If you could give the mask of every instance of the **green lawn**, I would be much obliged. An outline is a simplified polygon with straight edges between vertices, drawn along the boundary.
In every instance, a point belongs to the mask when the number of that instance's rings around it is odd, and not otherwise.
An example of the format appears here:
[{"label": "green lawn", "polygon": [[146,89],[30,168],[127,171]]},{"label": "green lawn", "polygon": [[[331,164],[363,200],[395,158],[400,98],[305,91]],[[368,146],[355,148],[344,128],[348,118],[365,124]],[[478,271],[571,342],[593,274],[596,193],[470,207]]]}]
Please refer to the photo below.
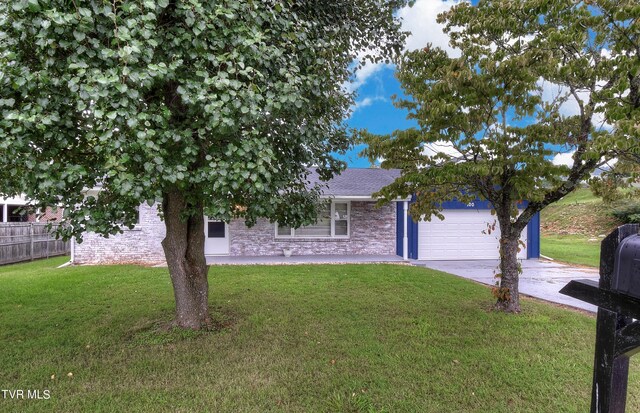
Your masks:
[{"label": "green lawn", "polygon": [[599,266],[600,243],[604,235],[608,234],[620,224],[609,212],[610,207],[604,204],[601,199],[594,196],[589,188],[579,188],[556,203],[550,205],[541,212],[541,253],[556,260],[572,264],[586,265],[595,267]]},{"label": "green lawn", "polygon": [[[506,315],[490,311],[492,300],[488,288],[453,276],[416,267],[389,265],[257,266],[213,267],[210,272],[211,304],[219,328],[216,332],[193,333],[167,332],[157,328],[172,317],[172,293],[166,269],[119,266],[55,268],[64,258],[0,267],[0,389],[48,389],[52,394],[50,400],[0,400],[0,411],[135,412],[484,412],[583,412],[588,410],[595,325],[593,317],[524,299],[522,315]],[[640,371],[633,358],[627,411],[640,411]]]},{"label": "green lawn", "polygon": [[[541,254],[563,262],[594,267],[599,267],[600,245],[602,238],[590,238],[585,236],[577,235],[553,235],[547,234],[542,237],[541,244]],[[598,241],[588,241],[591,239],[595,239]]]}]

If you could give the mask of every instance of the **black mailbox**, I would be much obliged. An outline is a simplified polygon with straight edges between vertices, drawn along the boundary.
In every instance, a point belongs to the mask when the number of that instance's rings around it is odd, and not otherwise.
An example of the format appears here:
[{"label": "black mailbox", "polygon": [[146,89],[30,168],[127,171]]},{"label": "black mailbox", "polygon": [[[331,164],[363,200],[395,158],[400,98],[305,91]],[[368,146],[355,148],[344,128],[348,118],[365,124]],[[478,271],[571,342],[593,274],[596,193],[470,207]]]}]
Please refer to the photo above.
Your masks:
[{"label": "black mailbox", "polygon": [[640,298],[640,235],[632,235],[622,240],[616,250],[615,256],[614,271],[612,281],[612,290],[614,290],[636,298]]},{"label": "black mailbox", "polygon": [[591,404],[591,413],[625,413],[629,362],[629,358],[640,351],[640,224],[626,224],[616,229],[602,241],[600,259],[600,278],[598,283],[592,280],[573,280],[559,292],[598,306]]}]

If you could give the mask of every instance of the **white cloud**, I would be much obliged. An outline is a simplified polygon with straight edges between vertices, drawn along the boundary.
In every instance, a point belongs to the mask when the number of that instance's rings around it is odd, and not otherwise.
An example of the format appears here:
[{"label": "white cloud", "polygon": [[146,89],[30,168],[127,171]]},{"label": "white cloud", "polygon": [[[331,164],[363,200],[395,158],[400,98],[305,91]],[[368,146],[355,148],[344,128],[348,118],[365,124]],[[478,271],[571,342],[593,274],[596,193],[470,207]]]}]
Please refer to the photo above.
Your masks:
[{"label": "white cloud", "polygon": [[[449,46],[449,36],[445,34],[442,30],[444,26],[436,22],[437,15],[448,10],[452,7],[463,2],[465,0],[417,0],[413,7],[406,6],[399,10],[398,15],[402,20],[402,30],[407,31],[411,33],[407,40],[405,50],[413,50],[425,47],[428,42],[445,50],[450,56],[455,57],[460,55],[459,51]],[[352,92],[356,90],[382,69],[387,67],[392,68],[392,65],[381,63],[366,63],[363,68],[359,69],[355,75],[355,79],[344,86],[347,92]],[[364,56],[364,52],[359,55]]]},{"label": "white cloud", "polygon": [[448,156],[453,158],[457,158],[463,155],[449,142],[443,141],[437,141],[432,143],[426,144],[423,149],[423,154],[429,157],[431,157],[439,153],[443,153]]},{"label": "white cloud", "polygon": [[366,97],[360,100],[356,101],[354,106],[352,108],[352,112],[356,112],[360,109],[370,106],[376,102],[382,101],[386,101],[387,99],[382,96],[375,96],[373,97]]},{"label": "white cloud", "polygon": [[406,6],[399,11],[397,15],[403,19],[402,29],[411,32],[406,45],[406,50],[415,50],[425,47],[427,43],[431,43],[434,47],[439,47],[446,51],[450,56],[455,57],[460,55],[459,50],[452,48],[449,44],[449,36],[443,32],[444,26],[436,22],[437,15],[446,11],[456,5],[465,2],[461,0],[417,0],[413,7]]},{"label": "white cloud", "polygon": [[391,67],[393,66],[382,63],[376,63],[366,62],[362,68],[356,71],[354,80],[344,85],[345,90],[348,92],[352,92],[356,90],[370,79],[374,75],[379,72],[386,67]]},{"label": "white cloud", "polygon": [[[589,103],[590,92],[585,90],[578,90],[574,96],[567,87],[563,87],[557,84],[539,79],[537,85],[542,88],[542,93],[541,97],[543,101],[549,103],[555,100],[564,100],[558,109],[560,114],[564,116],[575,116],[580,114],[580,102],[585,106]],[[592,118],[593,126],[597,129],[603,128],[608,130],[612,129],[612,125],[606,122],[604,115],[600,112],[595,112]],[[597,87],[601,87],[605,84],[601,82]]]},{"label": "white cloud", "polygon": [[559,153],[554,156],[551,162],[555,165],[564,165],[570,167],[572,166],[574,161],[572,157],[574,152],[570,152],[564,153]]}]

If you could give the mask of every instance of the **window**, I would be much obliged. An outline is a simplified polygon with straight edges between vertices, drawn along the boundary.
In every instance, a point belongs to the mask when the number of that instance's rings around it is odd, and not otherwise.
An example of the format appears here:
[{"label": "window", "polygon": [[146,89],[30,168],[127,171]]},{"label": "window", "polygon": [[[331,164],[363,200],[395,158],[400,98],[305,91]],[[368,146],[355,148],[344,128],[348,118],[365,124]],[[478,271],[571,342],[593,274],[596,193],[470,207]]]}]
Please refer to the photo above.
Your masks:
[{"label": "window", "polygon": [[276,223],[276,238],[347,238],[349,235],[349,223],[350,203],[344,201],[340,202],[333,202],[318,213],[317,221],[313,224],[295,229],[287,226],[280,226]]},{"label": "window", "polygon": [[22,205],[8,205],[7,210],[7,222],[28,222],[28,216],[26,206]]},{"label": "window", "polygon": [[207,221],[207,234],[208,238],[225,238],[226,235],[225,230],[225,223],[221,221]]}]

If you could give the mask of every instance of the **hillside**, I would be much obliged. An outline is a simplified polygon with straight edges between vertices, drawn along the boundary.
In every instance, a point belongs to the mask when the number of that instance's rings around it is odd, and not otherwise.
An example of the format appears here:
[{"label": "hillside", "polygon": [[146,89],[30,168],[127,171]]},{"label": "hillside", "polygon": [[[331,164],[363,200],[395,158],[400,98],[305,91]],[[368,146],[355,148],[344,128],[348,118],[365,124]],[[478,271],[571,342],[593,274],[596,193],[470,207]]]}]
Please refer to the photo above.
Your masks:
[{"label": "hillside", "polygon": [[556,203],[549,206],[542,211],[541,216],[541,230],[543,235],[583,235],[593,237],[597,237],[600,235],[606,235],[619,225],[619,222],[608,214],[608,208],[602,203],[601,199],[594,196],[588,188],[580,188]]},{"label": "hillside", "polygon": [[599,198],[595,197],[588,188],[580,188],[558,202],[547,207],[541,212],[541,253],[545,256],[567,263],[597,267],[599,263],[600,240],[620,224],[620,223],[608,214],[608,209]]}]

